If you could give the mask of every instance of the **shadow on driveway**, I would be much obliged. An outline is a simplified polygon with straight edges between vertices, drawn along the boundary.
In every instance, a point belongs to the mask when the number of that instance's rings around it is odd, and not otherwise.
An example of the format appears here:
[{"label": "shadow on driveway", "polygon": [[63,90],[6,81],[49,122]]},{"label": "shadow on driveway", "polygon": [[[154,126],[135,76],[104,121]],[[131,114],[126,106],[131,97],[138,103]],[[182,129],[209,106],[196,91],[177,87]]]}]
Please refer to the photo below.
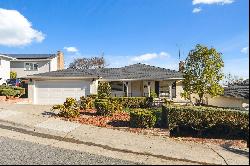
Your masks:
[{"label": "shadow on driveway", "polygon": [[244,150],[236,149],[231,147],[231,144],[226,144],[221,146],[226,150],[239,155],[244,156],[249,158],[249,152]]}]

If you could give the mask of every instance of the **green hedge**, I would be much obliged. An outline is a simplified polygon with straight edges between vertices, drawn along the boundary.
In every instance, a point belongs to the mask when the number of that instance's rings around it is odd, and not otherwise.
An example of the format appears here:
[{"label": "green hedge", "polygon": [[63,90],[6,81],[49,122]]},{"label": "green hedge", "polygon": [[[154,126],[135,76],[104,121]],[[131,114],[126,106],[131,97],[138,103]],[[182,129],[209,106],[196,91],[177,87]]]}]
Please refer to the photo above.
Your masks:
[{"label": "green hedge", "polygon": [[14,87],[14,91],[15,89],[17,91],[17,95],[20,96],[24,95],[25,93],[25,88],[18,87]]},{"label": "green hedge", "polygon": [[113,103],[114,102],[121,104],[123,108],[146,108],[151,107],[153,102],[153,98],[149,97],[112,97],[107,99],[109,100]]},{"label": "green hedge", "polygon": [[109,116],[112,115],[112,114],[115,110],[115,105],[107,100],[104,99],[104,100],[95,102],[95,106],[97,115]]},{"label": "green hedge", "polygon": [[134,110],[130,112],[130,127],[139,128],[149,128],[154,127],[157,119],[155,114],[151,111],[146,109],[134,109]]},{"label": "green hedge", "polygon": [[8,97],[12,96],[16,96],[18,93],[18,91],[17,90],[9,89],[1,89],[0,92],[1,95],[4,96],[8,96]]},{"label": "green hedge", "polygon": [[169,105],[167,106],[163,106],[162,117],[162,122],[166,123],[166,126],[168,126],[171,132],[172,131],[182,126],[188,127],[199,132],[202,132],[215,129],[218,127],[224,127],[232,131],[241,131],[248,134],[249,132],[249,114],[248,112],[240,111],[229,109],[215,108],[211,107],[191,106],[173,106]]},{"label": "green hedge", "polygon": [[0,85],[0,96],[6,96],[8,97],[13,96],[17,96],[19,97],[25,94],[25,89],[20,87],[15,87],[2,85],[1,87]]}]

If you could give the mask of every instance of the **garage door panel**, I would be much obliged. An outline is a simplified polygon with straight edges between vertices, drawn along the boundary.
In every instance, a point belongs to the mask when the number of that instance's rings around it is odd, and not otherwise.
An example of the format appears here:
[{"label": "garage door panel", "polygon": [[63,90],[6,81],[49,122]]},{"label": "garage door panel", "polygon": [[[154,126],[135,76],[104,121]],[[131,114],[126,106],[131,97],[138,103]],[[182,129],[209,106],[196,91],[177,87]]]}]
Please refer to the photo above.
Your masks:
[{"label": "garage door panel", "polygon": [[80,97],[89,94],[90,90],[90,81],[86,81],[80,80],[82,81],[37,81],[35,84],[35,92],[36,96],[35,103],[38,104],[62,104],[65,100],[68,97],[72,97],[77,99],[79,101]]}]

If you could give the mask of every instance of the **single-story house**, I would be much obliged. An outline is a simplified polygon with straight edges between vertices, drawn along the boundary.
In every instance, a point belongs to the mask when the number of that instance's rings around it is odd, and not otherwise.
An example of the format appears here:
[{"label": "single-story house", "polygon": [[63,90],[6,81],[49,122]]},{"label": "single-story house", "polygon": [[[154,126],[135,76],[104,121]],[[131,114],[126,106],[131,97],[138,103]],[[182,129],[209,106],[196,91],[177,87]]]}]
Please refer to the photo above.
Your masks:
[{"label": "single-story house", "polygon": [[112,91],[111,96],[129,96],[133,97],[144,96],[150,96],[150,92],[154,92],[160,97],[165,97],[170,99],[181,100],[182,84],[183,77],[181,73],[177,71],[153,66],[138,63],[138,64],[131,65],[119,68],[108,68],[86,69],[80,70],[72,69],[68,69],[49,72],[31,75],[26,78],[30,78],[29,86],[28,95],[33,104],[59,104],[64,102],[67,97],[73,97],[78,99],[82,96],[86,96],[92,94],[97,94],[98,81],[105,81],[110,83]]},{"label": "single-story house", "polygon": [[0,76],[1,80],[0,81],[0,85],[1,85],[7,81],[5,80],[10,79],[10,71],[16,72],[17,74],[17,78],[23,78],[27,76],[27,75],[31,75],[41,73],[59,70],[64,69],[64,57],[62,52],[60,51],[59,51],[55,54],[0,54],[0,68],[2,72],[1,72]]}]

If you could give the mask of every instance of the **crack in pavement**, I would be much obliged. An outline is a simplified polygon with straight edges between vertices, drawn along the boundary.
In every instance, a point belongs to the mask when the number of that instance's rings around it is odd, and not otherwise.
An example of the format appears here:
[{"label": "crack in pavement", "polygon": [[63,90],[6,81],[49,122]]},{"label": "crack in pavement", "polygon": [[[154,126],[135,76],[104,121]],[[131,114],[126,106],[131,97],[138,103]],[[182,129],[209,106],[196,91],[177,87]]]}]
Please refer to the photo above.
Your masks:
[{"label": "crack in pavement", "polygon": [[212,148],[210,146],[209,148],[213,151],[219,156],[223,159],[226,164],[227,166],[228,164],[225,158]]},{"label": "crack in pavement", "polygon": [[226,165],[229,165],[224,157],[211,147],[207,144],[203,144],[203,143],[201,144],[205,145],[219,156],[219,157],[223,159]]},{"label": "crack in pavement", "polygon": [[218,164],[202,162],[198,161],[192,161],[194,160],[176,158],[172,157],[168,157],[163,155],[157,155],[146,152],[136,152],[131,150],[114,148],[106,145],[98,144],[91,142],[87,142],[71,138],[66,138],[67,134],[64,137],[58,136],[32,131],[26,129],[9,126],[8,126],[1,124],[0,123],[0,128],[14,131],[34,136],[61,141],[78,144],[83,144],[89,146],[94,146],[102,148],[107,150],[120,152],[124,153],[128,153],[138,155],[150,156],[166,160],[175,161],[187,162],[190,163],[204,165],[218,165]]}]

